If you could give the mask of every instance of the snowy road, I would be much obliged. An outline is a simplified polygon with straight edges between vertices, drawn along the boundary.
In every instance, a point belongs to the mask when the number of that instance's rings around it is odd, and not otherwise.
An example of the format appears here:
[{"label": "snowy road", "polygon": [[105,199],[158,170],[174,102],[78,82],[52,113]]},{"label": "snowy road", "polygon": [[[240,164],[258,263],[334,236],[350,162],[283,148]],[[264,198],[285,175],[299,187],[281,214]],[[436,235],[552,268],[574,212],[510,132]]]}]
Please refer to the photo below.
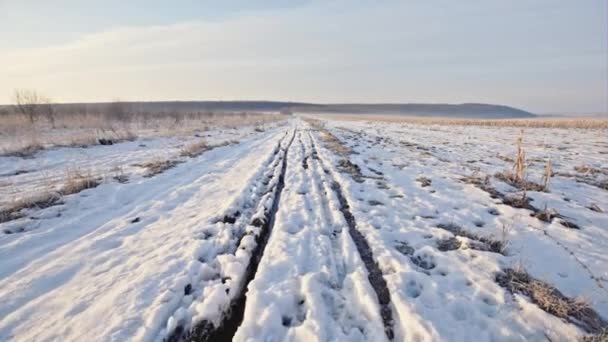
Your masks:
[{"label": "snowy road", "polygon": [[[544,223],[525,210],[507,206],[462,178],[474,172],[492,174],[502,166],[493,154],[471,153],[466,138],[446,147],[431,130],[356,122],[329,122],[323,128],[295,118],[288,125],[253,134],[243,134],[239,143],[212,149],[151,178],[137,178],[127,183],[109,182],[67,197],[62,205],[39,210],[21,233],[0,234],[0,341],[128,341],[232,340],[239,341],[310,341],[573,340],[590,331],[583,323],[549,314],[525,296],[507,291],[497,281],[498,274],[520,262],[536,277],[545,279],[570,298],[585,294],[599,314],[608,314],[604,293],[608,271],[603,253],[607,239],[605,213],[588,213],[581,203],[589,198],[604,208],[608,202],[603,190],[596,188],[585,197],[573,192],[572,201],[555,205],[584,228],[570,231],[557,221]],[[536,202],[557,203],[560,191],[570,191],[573,180],[565,177],[556,179],[553,193],[531,193]],[[499,239],[509,223],[508,243]],[[493,185],[502,191],[512,190],[493,180]],[[597,162],[594,155],[585,160]]]},{"label": "snowy road", "polygon": [[348,226],[341,211],[338,199],[331,187],[332,183],[312,149],[312,140],[307,132],[300,130],[288,155],[288,165],[285,181],[287,185],[281,198],[272,234],[254,280],[249,286],[244,320],[236,335],[234,340],[290,340],[313,341],[345,340],[354,341],[382,341],[386,339],[377,297],[367,278],[367,271],[357,249],[348,232]]}]

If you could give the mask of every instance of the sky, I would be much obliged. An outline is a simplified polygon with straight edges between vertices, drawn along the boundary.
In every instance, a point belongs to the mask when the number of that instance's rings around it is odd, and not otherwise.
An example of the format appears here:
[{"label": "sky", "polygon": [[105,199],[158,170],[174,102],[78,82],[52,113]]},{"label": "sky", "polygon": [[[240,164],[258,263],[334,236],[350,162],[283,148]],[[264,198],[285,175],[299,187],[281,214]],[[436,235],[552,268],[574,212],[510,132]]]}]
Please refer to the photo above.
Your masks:
[{"label": "sky", "polygon": [[608,113],[608,1],[602,0],[434,0],[375,1],[367,0],[288,1],[270,0],[253,1],[239,0],[210,1],[110,0],[0,0],[0,103],[11,103],[15,89],[34,89],[57,102],[74,102],[170,100],[275,100],[329,103],[378,103],[382,102],[451,103],[479,102],[509,105],[538,113]]}]

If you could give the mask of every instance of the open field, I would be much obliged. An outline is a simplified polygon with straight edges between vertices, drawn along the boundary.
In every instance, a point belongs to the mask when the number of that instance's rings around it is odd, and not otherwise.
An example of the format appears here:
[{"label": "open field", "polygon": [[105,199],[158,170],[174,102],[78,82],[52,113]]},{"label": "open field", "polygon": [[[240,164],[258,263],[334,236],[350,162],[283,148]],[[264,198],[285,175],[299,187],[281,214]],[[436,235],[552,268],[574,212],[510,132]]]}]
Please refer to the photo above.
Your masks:
[{"label": "open field", "polygon": [[322,115],[316,114],[323,118],[345,120],[349,121],[353,120],[358,121],[362,120],[371,121],[433,125],[479,126],[500,127],[542,128],[577,128],[608,129],[608,117],[605,115],[571,117],[567,116],[561,117],[510,118],[502,119],[462,118],[435,117],[431,116],[399,115],[359,115],[337,114],[328,114]]},{"label": "open field", "polygon": [[[109,121],[92,125],[88,119],[29,124],[15,116],[0,137],[0,263],[0,340],[31,341],[226,341],[566,341],[605,338],[608,316],[608,123],[597,119],[485,120],[333,115],[313,116],[235,116],[160,118],[155,120]],[[28,152],[28,145],[43,147]]]}]

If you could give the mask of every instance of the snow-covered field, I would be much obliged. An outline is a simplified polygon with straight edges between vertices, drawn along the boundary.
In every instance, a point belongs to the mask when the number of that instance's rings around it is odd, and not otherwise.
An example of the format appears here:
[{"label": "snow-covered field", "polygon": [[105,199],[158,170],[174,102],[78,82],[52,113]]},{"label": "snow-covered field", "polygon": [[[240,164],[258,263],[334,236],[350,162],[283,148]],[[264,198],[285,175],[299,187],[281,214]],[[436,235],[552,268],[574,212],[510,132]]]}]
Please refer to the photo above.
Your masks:
[{"label": "snow-covered field", "polygon": [[[521,128],[414,124],[374,121],[306,120],[297,117],[256,130],[252,127],[209,130],[203,136],[150,138],[90,148],[62,147],[41,151],[32,158],[0,157],[0,208],[63,177],[67,167],[92,171],[101,185],[66,196],[47,208],[26,208],[0,226],[0,341],[178,341],[183,340],[234,341],[573,341],[606,329],[608,316],[608,137],[607,130],[542,128],[526,129],[523,133],[527,181],[543,184],[549,157],[552,165],[546,191],[517,188],[494,175],[512,170]],[[180,162],[158,174],[147,174],[141,165],[155,159]],[[194,157],[179,155],[182,148],[203,138],[211,148]]]}]

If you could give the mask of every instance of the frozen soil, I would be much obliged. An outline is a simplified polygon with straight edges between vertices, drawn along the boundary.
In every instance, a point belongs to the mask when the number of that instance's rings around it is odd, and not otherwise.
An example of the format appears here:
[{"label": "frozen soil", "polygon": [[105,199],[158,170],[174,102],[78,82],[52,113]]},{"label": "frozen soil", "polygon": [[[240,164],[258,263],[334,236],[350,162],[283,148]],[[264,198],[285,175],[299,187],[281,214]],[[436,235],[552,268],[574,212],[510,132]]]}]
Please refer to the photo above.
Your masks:
[{"label": "frozen soil", "polygon": [[[444,340],[519,341],[568,341],[603,332],[608,314],[608,191],[602,187],[608,176],[606,131],[589,130],[531,129],[524,132],[528,181],[541,184],[547,158],[551,157],[553,172],[546,192],[517,188],[494,175],[511,169],[520,129],[399,124],[363,121],[307,121],[296,118],[258,133],[251,128],[208,132],[204,139],[211,148],[190,156],[179,155],[184,145],[199,142],[201,137],[151,139],[83,149],[63,148],[42,151],[33,158],[0,157],[0,191],[5,204],[20,191],[35,191],[49,177],[58,177],[68,162],[78,168],[94,168],[107,173],[121,165],[124,178],[104,177],[96,187],[62,197],[57,205],[26,209],[20,217],[1,224],[0,247],[0,340],[185,341],[440,341]],[[161,172],[150,174],[141,166],[153,159],[175,163]],[[524,205],[514,205],[513,199],[523,199]]]}]

